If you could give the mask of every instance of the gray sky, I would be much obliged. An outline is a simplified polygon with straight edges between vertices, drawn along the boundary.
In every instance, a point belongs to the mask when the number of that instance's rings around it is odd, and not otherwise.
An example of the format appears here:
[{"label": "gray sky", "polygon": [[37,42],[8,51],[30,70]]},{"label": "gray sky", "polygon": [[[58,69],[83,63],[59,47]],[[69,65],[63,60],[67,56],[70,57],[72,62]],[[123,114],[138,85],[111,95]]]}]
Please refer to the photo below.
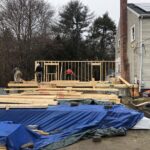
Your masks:
[{"label": "gray sky", "polygon": [[[100,16],[106,12],[107,11],[112,19],[114,20],[116,24],[118,24],[119,16],[119,12],[120,0],[79,0],[84,3],[83,4],[87,5],[92,12],[95,12],[95,16]],[[57,12],[58,11],[62,8],[60,7],[66,4],[66,3],[70,1],[71,0],[46,0],[51,3],[51,4]],[[128,0],[128,3],[150,3],[150,0]]]}]

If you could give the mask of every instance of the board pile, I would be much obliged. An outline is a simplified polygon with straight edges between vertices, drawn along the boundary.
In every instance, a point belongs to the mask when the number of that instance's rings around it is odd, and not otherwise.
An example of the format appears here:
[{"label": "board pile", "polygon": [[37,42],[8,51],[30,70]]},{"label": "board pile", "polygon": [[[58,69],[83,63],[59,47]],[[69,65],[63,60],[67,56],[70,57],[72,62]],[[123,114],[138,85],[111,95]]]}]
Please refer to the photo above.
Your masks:
[{"label": "board pile", "polygon": [[34,81],[25,81],[22,83],[16,83],[12,82],[8,83],[8,88],[4,89],[9,94],[5,95],[0,95],[0,108],[7,108],[5,109],[14,108],[46,108],[50,105],[57,105],[57,99],[62,100],[67,99],[69,100],[74,99],[78,100],[85,99],[95,99],[99,100],[115,102],[116,103],[120,103],[120,99],[118,97],[118,87],[124,87],[122,88],[128,87],[124,84],[118,83],[117,84],[108,82],[96,81],[85,82],[75,81],[62,80],[58,81],[55,81],[38,83]]},{"label": "board pile", "polygon": [[123,89],[127,90],[132,92],[133,87],[137,89],[137,85],[133,85],[127,82],[127,81],[120,77],[117,78],[112,78],[108,81],[94,81],[94,80],[87,82],[83,82],[76,80],[55,80],[50,82],[46,82],[38,83],[34,81],[25,81],[22,83],[18,83],[10,82],[9,81],[8,86],[9,87],[4,90],[9,94],[5,95],[0,95],[0,108],[7,108],[5,109],[14,108],[46,108],[50,105],[57,105],[57,99],[61,100],[76,100],[93,99],[105,101],[109,101],[117,103],[120,103],[120,99],[118,97],[120,93],[119,92]]}]

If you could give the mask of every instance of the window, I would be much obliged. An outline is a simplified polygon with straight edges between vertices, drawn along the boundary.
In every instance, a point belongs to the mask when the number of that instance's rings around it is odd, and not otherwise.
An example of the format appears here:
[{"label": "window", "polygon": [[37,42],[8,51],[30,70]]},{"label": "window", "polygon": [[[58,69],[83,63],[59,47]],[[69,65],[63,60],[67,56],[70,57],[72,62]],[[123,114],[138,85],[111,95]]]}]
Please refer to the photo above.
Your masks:
[{"label": "window", "polygon": [[135,26],[134,24],[131,28],[131,41],[132,43],[135,39]]},{"label": "window", "polygon": [[118,48],[120,48],[120,38],[118,41]]}]

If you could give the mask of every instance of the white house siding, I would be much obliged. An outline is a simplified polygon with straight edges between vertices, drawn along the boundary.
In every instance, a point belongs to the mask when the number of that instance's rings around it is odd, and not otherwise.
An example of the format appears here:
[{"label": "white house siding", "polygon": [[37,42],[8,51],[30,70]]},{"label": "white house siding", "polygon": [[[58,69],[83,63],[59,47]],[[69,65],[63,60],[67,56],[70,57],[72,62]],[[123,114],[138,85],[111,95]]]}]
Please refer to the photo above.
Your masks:
[{"label": "white house siding", "polygon": [[[140,65],[139,62],[140,64],[139,58],[140,58],[139,54],[140,46],[139,48],[140,42],[139,43],[140,39],[140,32],[139,28],[140,28],[139,22],[139,18],[138,17],[134,12],[129,9],[128,10],[127,14],[128,20],[128,40],[127,49],[128,53],[127,54],[129,63],[130,71],[130,82],[133,83],[134,83],[134,80],[136,76],[139,81],[140,76],[139,78],[140,71],[139,73],[140,69]],[[135,39],[132,43],[131,40],[131,27],[134,26],[135,24]]]},{"label": "white house siding", "polygon": [[143,19],[143,22],[142,27],[143,25],[142,31],[143,37],[142,35],[142,40],[144,45],[143,50],[143,65],[142,78],[144,86],[144,89],[150,89],[150,19]]},{"label": "white house siding", "polygon": [[116,38],[115,42],[116,40],[115,45],[115,63],[116,61],[115,66],[115,72],[116,76],[122,75],[121,74],[121,66],[120,53],[120,43],[119,45],[120,37],[120,28],[118,24],[117,35],[116,33]]},{"label": "white house siding", "polygon": [[115,66],[115,72],[116,76],[120,76],[121,74],[121,61],[119,56],[118,58],[116,58],[115,64],[116,68]]},{"label": "white house siding", "polygon": [[[130,68],[130,82],[133,83],[136,76],[138,81],[139,79],[140,81],[140,68],[141,70],[140,63],[141,57],[140,48],[141,40],[144,45],[143,52],[143,68],[142,73],[143,89],[150,89],[150,19],[146,18],[143,18],[142,25],[142,33],[141,32],[140,27],[141,27],[140,23],[140,19],[137,13],[135,13],[133,9],[128,8],[127,14],[128,20],[128,35],[127,48],[127,52],[128,60]],[[118,47],[118,40],[120,40],[120,30],[118,26],[118,28],[116,38],[116,74],[118,74],[120,69],[119,70],[120,64],[120,47]],[[135,39],[132,43],[131,40],[131,28],[134,24],[135,26]],[[142,35],[141,37],[141,33]]]}]

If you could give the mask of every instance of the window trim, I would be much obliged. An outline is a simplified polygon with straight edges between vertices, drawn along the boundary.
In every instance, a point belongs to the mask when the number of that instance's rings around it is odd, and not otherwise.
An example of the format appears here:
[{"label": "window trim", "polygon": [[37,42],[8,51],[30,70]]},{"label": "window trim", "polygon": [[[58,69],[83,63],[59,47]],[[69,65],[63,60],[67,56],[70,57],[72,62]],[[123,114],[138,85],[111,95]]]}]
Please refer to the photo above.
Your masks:
[{"label": "window trim", "polygon": [[[130,34],[131,42],[135,41],[135,24],[131,26],[130,30]],[[134,30],[134,36],[133,33],[133,28]]]},{"label": "window trim", "polygon": [[120,41],[121,43],[120,39],[118,39],[117,46],[119,49],[120,47]]}]

